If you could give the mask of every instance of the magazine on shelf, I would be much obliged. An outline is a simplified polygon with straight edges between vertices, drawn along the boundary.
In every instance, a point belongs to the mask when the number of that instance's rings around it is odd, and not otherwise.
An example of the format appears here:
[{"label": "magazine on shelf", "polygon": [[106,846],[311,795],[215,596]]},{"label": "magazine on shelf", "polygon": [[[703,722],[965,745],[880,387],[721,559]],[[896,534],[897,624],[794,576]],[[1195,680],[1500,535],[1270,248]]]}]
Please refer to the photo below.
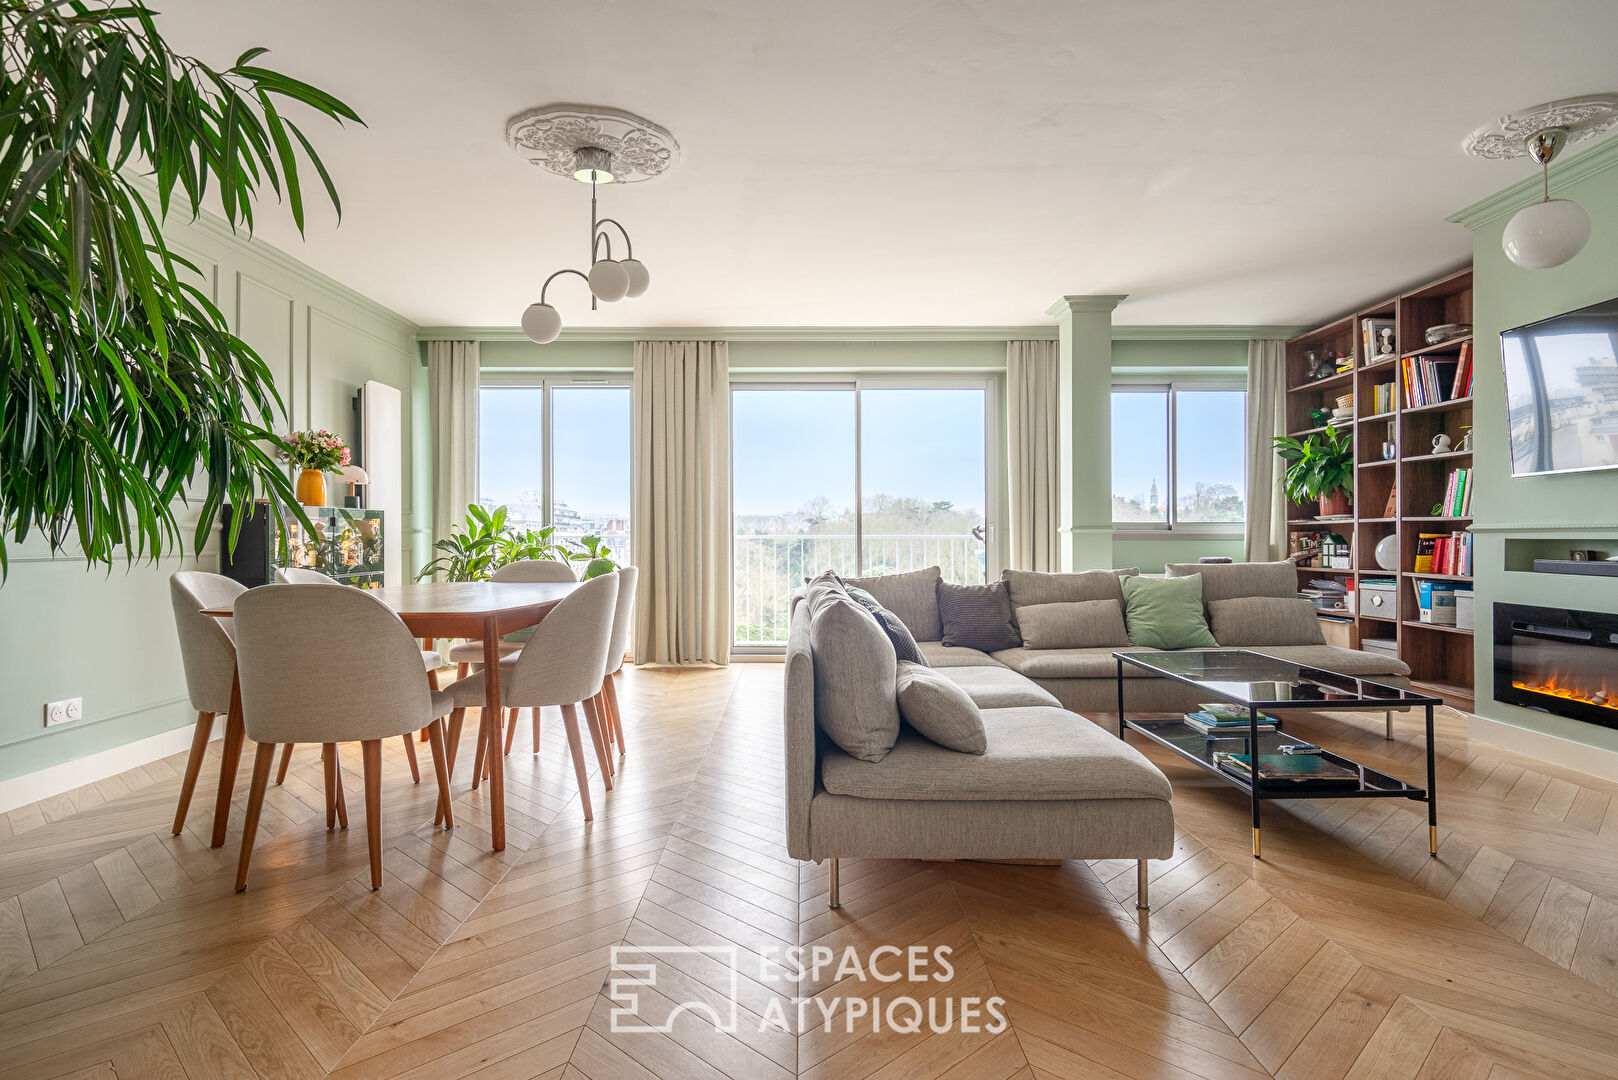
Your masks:
[{"label": "magazine on shelf", "polygon": [[[1262,782],[1287,782],[1315,785],[1357,785],[1360,778],[1358,772],[1316,755],[1274,755],[1258,755],[1258,779]],[[1252,779],[1252,756],[1247,754],[1216,752],[1213,759],[1218,766],[1244,779]]]}]

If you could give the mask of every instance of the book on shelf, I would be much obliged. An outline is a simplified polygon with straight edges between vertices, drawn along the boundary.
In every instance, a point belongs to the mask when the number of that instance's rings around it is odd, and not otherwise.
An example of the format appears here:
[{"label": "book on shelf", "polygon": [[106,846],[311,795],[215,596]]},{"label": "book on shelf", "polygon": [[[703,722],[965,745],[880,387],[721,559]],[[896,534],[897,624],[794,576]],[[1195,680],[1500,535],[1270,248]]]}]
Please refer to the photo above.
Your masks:
[{"label": "book on shelf", "polygon": [[1471,344],[1462,343],[1458,355],[1404,356],[1402,365],[1405,385],[1406,407],[1417,408],[1469,396],[1471,380]]},{"label": "book on shelf", "polygon": [[[1360,778],[1357,772],[1317,755],[1261,755],[1257,759],[1257,777],[1262,782],[1292,782],[1296,783],[1357,785]],[[1236,753],[1215,752],[1214,761],[1218,766],[1244,779],[1251,779],[1254,772],[1252,755]]]},{"label": "book on shelf", "polygon": [[[1184,719],[1186,725],[1206,735],[1226,737],[1239,737],[1251,733],[1251,725],[1245,720],[1239,723],[1222,722],[1212,723],[1196,718],[1195,714],[1187,714]],[[1258,726],[1258,733],[1273,733],[1276,729],[1274,722],[1261,722]]]},{"label": "book on shelf", "polygon": [[1395,382],[1388,382],[1375,384],[1372,389],[1372,406],[1371,415],[1382,415],[1393,411],[1395,404],[1394,394]]},{"label": "book on shelf", "polygon": [[1433,569],[1437,542],[1443,534],[1431,533],[1420,533],[1417,538],[1416,551],[1412,571],[1417,574],[1429,574],[1437,572]]},{"label": "book on shelf", "polygon": [[1440,505],[1441,511],[1440,516],[1451,517],[1464,517],[1469,515],[1471,506],[1474,470],[1468,466],[1451,470],[1447,477],[1445,494]]}]

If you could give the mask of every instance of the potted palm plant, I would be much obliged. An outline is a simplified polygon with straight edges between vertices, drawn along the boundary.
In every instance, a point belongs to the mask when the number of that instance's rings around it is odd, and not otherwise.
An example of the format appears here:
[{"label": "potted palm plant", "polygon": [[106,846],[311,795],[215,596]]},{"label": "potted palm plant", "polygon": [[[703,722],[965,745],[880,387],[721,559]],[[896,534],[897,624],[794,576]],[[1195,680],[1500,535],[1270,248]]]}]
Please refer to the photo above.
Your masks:
[{"label": "potted palm plant", "polygon": [[1283,488],[1288,498],[1297,503],[1318,502],[1321,516],[1341,516],[1351,513],[1354,475],[1353,438],[1332,426],[1323,431],[1300,439],[1282,436],[1274,438],[1274,446],[1280,457],[1288,463],[1283,478]]}]

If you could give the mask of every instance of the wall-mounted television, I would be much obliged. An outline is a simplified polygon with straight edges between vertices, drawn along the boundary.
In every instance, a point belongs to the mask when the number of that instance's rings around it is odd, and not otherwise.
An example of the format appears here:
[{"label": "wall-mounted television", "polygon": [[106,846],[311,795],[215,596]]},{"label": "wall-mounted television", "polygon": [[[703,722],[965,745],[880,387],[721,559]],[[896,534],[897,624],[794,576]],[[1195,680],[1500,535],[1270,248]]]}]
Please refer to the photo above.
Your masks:
[{"label": "wall-mounted television", "polygon": [[1618,302],[1618,298],[1509,330],[1501,334],[1513,477],[1618,468]]}]

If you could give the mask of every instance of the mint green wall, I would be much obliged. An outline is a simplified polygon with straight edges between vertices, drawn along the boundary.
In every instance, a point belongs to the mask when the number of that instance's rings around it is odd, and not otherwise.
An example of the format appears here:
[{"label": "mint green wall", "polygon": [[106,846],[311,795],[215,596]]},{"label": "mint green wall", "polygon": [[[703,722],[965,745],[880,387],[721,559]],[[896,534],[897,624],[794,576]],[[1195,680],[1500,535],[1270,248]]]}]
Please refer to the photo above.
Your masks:
[{"label": "mint green wall", "polygon": [[1601,539],[1606,550],[1618,552],[1618,470],[1512,479],[1506,430],[1506,410],[1498,334],[1503,330],[1618,296],[1618,139],[1610,139],[1551,172],[1552,196],[1575,200],[1592,218],[1592,237],[1583,252],[1561,267],[1543,271],[1520,270],[1504,256],[1500,243],[1503,228],[1515,210],[1540,196],[1537,176],[1454,216],[1475,233],[1475,465],[1480,480],[1474,504],[1476,592],[1479,633],[1475,641],[1478,713],[1488,718],[1618,751],[1618,731],[1494,702],[1491,641],[1487,630],[1494,601],[1618,611],[1618,579],[1563,576],[1504,570],[1504,546],[1507,536],[1552,539],[1576,548]]},{"label": "mint green wall", "polygon": [[[168,575],[179,568],[218,569],[217,531],[200,560],[172,558],[159,565],[92,569],[68,555],[52,557],[37,538],[11,548],[11,573],[0,591],[0,735],[0,779],[11,778],[195,722],[186,699],[167,585]],[[260,353],[273,370],[292,425],[325,427],[353,439],[356,430],[350,398],[362,382],[372,378],[399,387],[404,395],[406,565],[413,566],[411,542],[431,518],[414,447],[425,440],[424,378],[420,373],[413,325],[262,243],[238,239],[214,218],[171,226],[166,233],[175,248],[203,270],[200,285],[214,297],[236,332]],[[75,696],[84,698],[85,719],[52,729],[43,727],[43,703]],[[182,506],[177,513],[183,523],[195,517]]]}]

